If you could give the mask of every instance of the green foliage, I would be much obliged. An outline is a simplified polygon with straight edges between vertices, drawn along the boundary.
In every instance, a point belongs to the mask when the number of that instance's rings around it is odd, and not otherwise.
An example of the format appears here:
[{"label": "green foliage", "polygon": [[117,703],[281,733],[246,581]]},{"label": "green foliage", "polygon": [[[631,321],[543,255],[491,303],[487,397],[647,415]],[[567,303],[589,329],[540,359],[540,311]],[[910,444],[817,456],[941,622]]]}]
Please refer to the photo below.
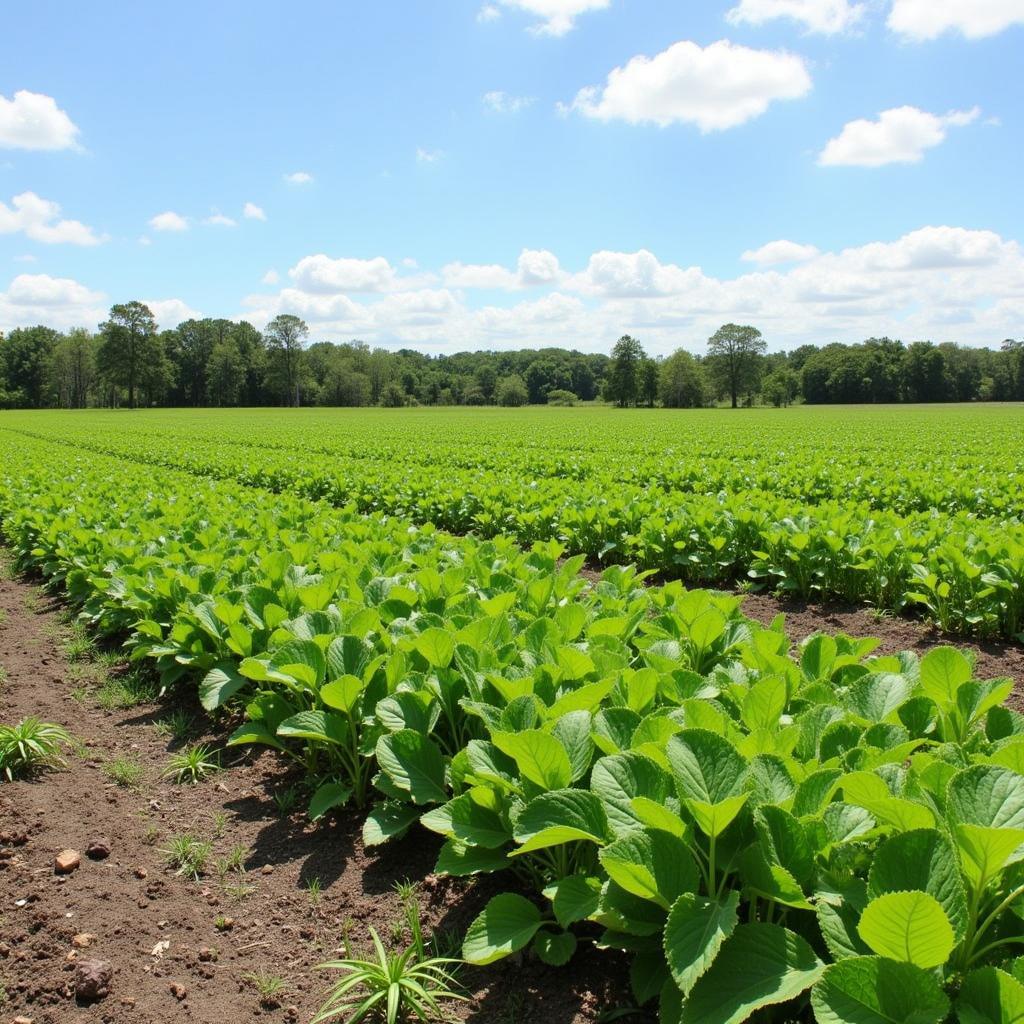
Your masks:
[{"label": "green foliage", "polygon": [[[500,872],[503,883],[465,935],[464,959],[483,965],[515,953],[563,966],[587,940],[628,953],[637,1004],[658,1004],[665,1024],[818,1016],[819,1021],[941,1020],[952,1003],[962,1019],[983,1020],[1016,996],[1013,958],[1024,944],[1018,919],[1024,896],[1024,717],[1002,706],[1008,681],[977,679],[972,660],[952,647],[895,656],[876,654],[877,640],[815,635],[794,651],[781,619],[768,628],[743,617],[740,598],[671,582],[645,588],[643,571],[618,565],[581,577],[582,557],[541,536],[571,527],[564,505],[539,512],[531,547],[501,534],[526,487],[494,491],[492,530],[458,536],[352,504],[343,508],[297,496],[294,450],[280,460],[208,438],[196,444],[189,474],[134,460],[170,443],[168,434],[139,434],[135,451],[98,429],[86,443],[120,452],[119,458],[86,448],[71,465],[63,445],[23,433],[2,447],[0,518],[21,564],[58,583],[96,633],[127,635],[130,657],[154,668],[164,688],[193,686],[210,715],[232,716],[232,746],[266,745],[293,764],[317,821],[349,801],[366,808],[364,840],[379,845],[422,827],[444,837],[436,871],[459,876]],[[808,589],[829,576],[836,537],[731,509],[736,528],[773,541],[763,555]],[[413,951],[344,962],[329,1014],[350,1014],[426,963],[422,934],[406,916]],[[373,477],[378,507],[454,500],[451,468],[438,457],[444,487]],[[198,876],[209,855],[208,844],[180,835],[165,852],[178,870]],[[213,762],[208,748],[181,753],[186,778],[201,777]],[[649,506],[628,527],[655,542]],[[609,479],[581,460],[575,487]],[[314,468],[301,481],[329,492],[333,477]],[[675,520],[664,516],[657,523],[663,550]],[[448,968],[422,976],[443,990]],[[594,512],[595,543],[610,543]],[[977,590],[997,591],[994,570]]]},{"label": "green foliage", "polygon": [[443,957],[424,956],[422,947],[415,940],[401,953],[389,952],[372,926],[370,931],[374,949],[374,958],[346,958],[319,964],[320,969],[344,972],[313,1019],[313,1024],[341,1016],[346,1024],[355,1024],[374,1015],[389,1024],[412,1019],[428,1024],[443,1017],[443,1001],[465,1001],[465,997],[458,993],[451,969],[459,961]]},{"label": "green foliage", "polygon": [[0,725],[0,774],[10,782],[16,777],[25,777],[44,768],[63,768],[65,763],[61,755],[62,748],[72,743],[70,735],[63,727],[29,716],[13,725]]},{"label": "green foliage", "polygon": [[172,754],[164,773],[164,777],[173,779],[178,784],[198,784],[220,769],[219,755],[206,745],[199,744]]}]

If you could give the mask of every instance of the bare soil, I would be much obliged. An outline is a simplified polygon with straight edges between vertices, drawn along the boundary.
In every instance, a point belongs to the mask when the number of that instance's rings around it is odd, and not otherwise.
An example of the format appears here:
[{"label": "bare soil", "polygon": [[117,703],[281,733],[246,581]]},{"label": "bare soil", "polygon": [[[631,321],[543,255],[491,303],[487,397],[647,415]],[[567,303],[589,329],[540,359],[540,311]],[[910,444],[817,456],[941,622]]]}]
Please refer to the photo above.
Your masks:
[{"label": "bare soil", "polygon": [[[272,797],[298,782],[271,751],[255,757],[225,752],[224,769],[198,785],[177,785],[162,777],[172,751],[182,745],[158,734],[157,724],[173,709],[185,707],[196,725],[189,742],[224,743],[198,706],[183,701],[148,703],[111,711],[98,706],[94,688],[99,665],[68,661],[61,605],[30,584],[2,572],[0,580],[0,722],[13,723],[28,715],[64,725],[79,742],[64,771],[44,772],[27,781],[0,782],[0,1023],[22,1016],[37,1024],[75,1022],[244,1024],[251,1021],[310,1021],[335,974],[313,970],[318,963],[340,957],[344,938],[361,951],[370,952],[369,925],[375,927],[388,945],[403,946],[409,937],[396,934],[403,919],[396,881],[416,881],[427,932],[459,939],[489,897],[509,884],[507,879],[453,880],[431,874],[440,843],[424,829],[384,849],[363,849],[360,812],[346,812],[315,828],[306,821],[304,796],[290,813],[281,813]],[[471,1002],[452,1005],[454,1016],[471,1024],[581,1024],[630,1001],[624,962],[584,943],[568,967],[557,969],[527,958],[458,973]],[[162,851],[183,832],[213,845],[210,861],[200,880],[175,874]],[[107,960],[114,972],[109,994],[91,1003],[75,1000],[75,964],[86,959]],[[117,786],[104,769],[114,758],[129,758],[141,765],[141,777],[134,787]],[[264,1006],[251,975],[282,979],[285,988]],[[65,876],[54,873],[55,856],[67,848],[81,853],[81,866]],[[214,864],[242,847],[244,872],[218,873]],[[85,852],[98,839],[110,845],[110,857],[93,861]]]}]

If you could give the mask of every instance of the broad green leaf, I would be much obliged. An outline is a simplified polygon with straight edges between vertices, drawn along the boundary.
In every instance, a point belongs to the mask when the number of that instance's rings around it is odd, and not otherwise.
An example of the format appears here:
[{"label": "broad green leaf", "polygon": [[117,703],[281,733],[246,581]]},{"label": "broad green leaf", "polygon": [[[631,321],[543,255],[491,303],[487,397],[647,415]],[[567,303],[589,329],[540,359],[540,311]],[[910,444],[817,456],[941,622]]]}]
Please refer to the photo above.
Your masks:
[{"label": "broad green leaf", "polygon": [[948,815],[953,823],[978,825],[986,827],[1020,829],[1024,828],[1024,778],[1007,769],[989,765],[975,765],[956,774],[949,783],[946,794]]},{"label": "broad green leaf", "polygon": [[901,705],[911,696],[913,684],[904,675],[889,673],[876,673],[860,678],[854,683],[846,697],[846,705],[852,713],[869,722],[879,723],[890,719]]},{"label": "broad green leaf", "polygon": [[576,647],[566,645],[559,647],[556,651],[556,663],[561,670],[565,679],[571,681],[579,680],[594,672],[596,667],[593,660],[583,651]]},{"label": "broad green leaf", "polygon": [[226,742],[226,746],[235,746],[253,744],[267,745],[279,750],[285,750],[284,746],[277,738],[261,721],[250,721],[243,724],[234,730]]},{"label": "broad green leaf", "polygon": [[803,910],[814,910],[813,906],[807,899],[802,888],[791,872],[768,856],[760,844],[755,844],[744,849],[739,858],[740,875],[747,889],[755,895],[772,900],[777,903]]},{"label": "broad green leaf", "polygon": [[814,906],[822,936],[833,959],[837,960],[869,954],[870,950],[857,933],[857,926],[868,900],[865,883],[859,879],[853,879],[847,887],[838,892],[817,892]]},{"label": "broad green leaf", "polygon": [[238,672],[232,663],[224,663],[213,668],[205,676],[199,686],[199,696],[202,707],[209,712],[222,706],[236,693],[249,684],[249,680]]},{"label": "broad green leaf", "polygon": [[346,803],[351,795],[351,786],[337,782],[328,782],[320,785],[311,798],[308,810],[309,818],[313,821],[317,821],[329,811]]},{"label": "broad green leaf", "polygon": [[941,1024],[951,1011],[949,1001],[932,974],[911,964],[873,956],[857,956],[830,965],[812,989],[811,1001],[818,1024]]},{"label": "broad green leaf", "polygon": [[600,862],[610,878],[629,893],[654,902],[668,910],[679,895],[697,889],[699,882],[698,870],[688,847],[681,839],[667,832],[654,829],[645,829],[631,832],[619,838],[600,851]]},{"label": "broad green leaf", "polygon": [[350,713],[354,708],[364,688],[363,680],[353,675],[343,675],[323,685],[320,689],[320,700],[329,707]]},{"label": "broad green leaf", "polygon": [[462,877],[481,873],[488,874],[499,872],[510,866],[511,862],[503,851],[481,847],[468,847],[449,839],[443,845],[439,854],[435,869],[437,873]]},{"label": "broad green leaf", "polygon": [[[511,841],[512,834],[496,807],[486,805],[484,801],[474,798],[475,794],[471,791],[460,795],[446,804],[423,815],[420,822],[426,827],[466,845],[499,848]],[[492,792],[485,789],[484,794]]]},{"label": "broad green leaf", "polygon": [[915,890],[927,892],[940,903],[953,927],[957,941],[962,940],[967,921],[967,898],[955,852],[947,839],[935,829],[912,831],[892,836],[883,842],[874,853],[868,879],[868,893],[872,898],[888,893]]},{"label": "broad green leaf", "polygon": [[514,834],[516,842],[521,844],[511,855],[519,855],[576,840],[592,841],[600,845],[608,838],[607,816],[599,799],[591,792],[575,789],[562,789],[538,795],[525,806],[515,821]]},{"label": "broad green leaf", "polygon": [[432,740],[418,732],[406,729],[380,737],[376,746],[376,755],[378,763],[393,785],[410,796],[414,803],[420,804],[441,802],[446,799],[444,758]]},{"label": "broad green leaf", "polygon": [[742,809],[750,794],[744,793],[713,803],[688,798],[685,802],[697,825],[706,835],[716,837],[725,831]]},{"label": "broad green leaf", "polygon": [[551,902],[556,919],[564,929],[576,922],[587,919],[597,911],[601,890],[600,879],[577,874],[563,878],[544,889],[544,894]]},{"label": "broad green leaf", "polygon": [[430,666],[436,669],[446,668],[451,662],[455,652],[455,637],[446,630],[434,626],[425,630],[416,637],[414,642],[417,651],[426,659]]},{"label": "broad green leaf", "polygon": [[532,729],[520,732],[495,732],[491,738],[495,746],[515,761],[521,774],[536,785],[547,790],[563,789],[572,782],[572,766],[564,746],[551,734],[539,730]]},{"label": "broad green leaf", "polygon": [[542,924],[542,917],[537,907],[522,896],[506,893],[493,897],[481,913],[468,928],[463,946],[463,958],[471,964],[484,965],[491,963],[523,948],[531,941]]},{"label": "broad green leaf", "polygon": [[1024,985],[1010,974],[994,967],[984,967],[969,974],[962,985],[956,1004],[957,1021],[961,1024],[1021,1024],[1024,1020]]},{"label": "broad green leaf", "polygon": [[553,932],[546,930],[541,930],[534,938],[532,949],[541,961],[547,964],[558,967],[562,966],[568,962],[576,951],[577,945],[576,937],[569,931]]},{"label": "broad green leaf", "polygon": [[712,900],[695,893],[685,893],[679,896],[671,908],[664,932],[664,952],[673,977],[684,997],[688,995],[697,981],[710,967],[724,942],[733,931],[738,921],[739,892],[733,891],[720,900]]},{"label": "broad green leaf", "polygon": [[594,745],[591,735],[591,714],[584,710],[577,710],[562,715],[555,723],[551,730],[552,735],[560,742],[568,755],[572,772],[571,781],[577,781],[584,777],[590,769],[594,751]]},{"label": "broad green leaf", "polygon": [[665,831],[681,839],[686,838],[690,829],[687,823],[683,821],[679,815],[663,804],[645,797],[636,797],[631,802],[632,809],[643,826]]},{"label": "broad green leaf", "polygon": [[891,959],[911,963],[923,968],[937,967],[947,960],[955,945],[954,930],[941,904],[931,895],[922,891],[887,892],[871,900],[861,917],[858,931],[861,937],[874,952]]},{"label": "broad green leaf", "polygon": [[965,656],[954,648],[946,646],[933,648],[920,661],[920,682],[924,693],[942,707],[949,707],[955,702],[957,689],[961,684],[970,680],[972,675],[971,665]]},{"label": "broad green leaf", "polygon": [[607,813],[609,824],[617,836],[638,829],[644,823],[631,801],[641,796],[663,806],[670,789],[668,774],[651,759],[635,751],[628,752],[602,758],[595,763],[591,773],[590,788],[601,800]]},{"label": "broad green leaf", "polygon": [[712,805],[739,794],[747,774],[747,764],[727,739],[704,729],[687,729],[670,739],[665,749],[680,797]]},{"label": "broad green leaf", "polygon": [[270,665],[279,671],[301,680],[311,687],[319,686],[325,679],[327,665],[323,651],[316,643],[310,640],[294,640],[285,644],[272,653]]},{"label": "broad green leaf", "polygon": [[278,737],[294,738],[340,745],[346,742],[349,732],[349,725],[346,719],[341,716],[329,712],[313,711],[304,711],[291,716],[280,723],[277,730]]},{"label": "broad green leaf", "polygon": [[380,845],[403,835],[417,819],[420,812],[414,805],[385,801],[371,809],[364,821],[362,834],[364,846]]},{"label": "broad green leaf", "polygon": [[711,966],[697,981],[684,1005],[681,1024],[740,1024],[759,1008],[790,1001],[805,991],[819,979],[824,967],[806,941],[791,931],[775,924],[754,923],[738,925],[719,951]]}]

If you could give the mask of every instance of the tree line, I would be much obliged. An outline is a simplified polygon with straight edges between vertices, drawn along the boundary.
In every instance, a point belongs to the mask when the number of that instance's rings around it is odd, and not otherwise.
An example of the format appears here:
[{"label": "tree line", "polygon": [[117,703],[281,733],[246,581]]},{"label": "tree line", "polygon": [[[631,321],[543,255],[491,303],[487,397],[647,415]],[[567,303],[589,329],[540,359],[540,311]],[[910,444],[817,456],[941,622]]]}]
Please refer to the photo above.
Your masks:
[{"label": "tree line", "polygon": [[599,399],[622,406],[698,407],[727,402],[733,406],[757,404],[970,401],[1024,400],[1024,341],[1007,340],[997,349],[873,338],[859,344],[804,345],[788,353],[767,353],[763,335],[752,326],[727,324],[713,334],[703,355],[680,349],[665,358],[649,358],[637,338],[622,336],[609,356],[560,348],[465,352],[431,356],[408,349],[392,351],[359,342],[309,342],[309,328],[298,316],[280,314],[261,331],[248,322],[209,318],[185,320],[172,330],[159,330],[151,310],[139,301],[114,305],[96,332],[81,327],[62,332],[43,326],[16,328],[0,338],[0,408],[317,405],[348,406],[571,404]]}]

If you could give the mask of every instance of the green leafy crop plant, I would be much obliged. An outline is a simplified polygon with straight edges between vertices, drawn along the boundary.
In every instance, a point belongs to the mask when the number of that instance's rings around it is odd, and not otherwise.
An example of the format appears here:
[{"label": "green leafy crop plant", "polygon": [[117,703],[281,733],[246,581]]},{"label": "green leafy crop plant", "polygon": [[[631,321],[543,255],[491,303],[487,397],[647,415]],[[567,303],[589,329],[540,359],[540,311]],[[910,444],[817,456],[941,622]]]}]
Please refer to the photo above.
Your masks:
[{"label": "green leafy crop plant", "polygon": [[[507,884],[466,932],[462,955],[481,965],[519,951],[558,966],[589,941],[627,953],[636,1002],[656,1007],[664,1024],[810,1018],[824,1022],[1002,1020],[1022,1005],[1024,921],[1024,717],[1003,706],[1012,682],[977,679],[971,661],[949,646],[918,655],[877,655],[877,641],[817,635],[794,651],[781,619],[768,628],[743,618],[742,598],[672,583],[647,587],[643,572],[615,564],[588,576],[556,537],[568,509],[537,515],[538,539],[525,549],[520,535],[456,536],[396,515],[389,501],[372,513],[300,496],[287,480],[241,481],[244,461],[263,473],[262,451],[239,436],[216,442],[196,430],[196,451],[237,451],[237,463],[219,477],[95,451],[101,429],[69,459],[72,444],[0,431],[0,519],[18,561],[60,584],[96,632],[126,638],[131,659],[153,663],[166,690],[194,686],[213,717],[234,718],[231,745],[262,744],[291,759],[306,777],[314,819],[348,802],[364,810],[364,843],[381,844],[424,827],[445,837],[436,871],[458,876],[498,872]],[[708,546],[720,566],[742,563],[738,550],[766,539],[807,556],[794,578],[796,593],[873,573],[828,560],[837,541],[799,517],[774,521],[738,497],[707,512],[710,532],[726,509],[733,525]],[[595,543],[623,527],[664,538],[667,521],[650,512],[605,504],[589,495]],[[845,510],[842,547],[894,566],[908,549],[859,539],[858,511]],[[564,480],[587,481],[594,440],[581,431],[578,451],[564,445]],[[962,616],[982,590],[1006,581],[991,567],[976,584],[939,595]],[[176,424],[175,413],[130,421],[143,455],[150,423]],[[1010,538],[1013,520],[977,518],[972,529]],[[948,534],[959,520],[936,505],[931,530]],[[495,523],[527,514],[529,480],[519,510],[494,505]],[[540,471],[549,455],[542,448],[512,456]],[[405,495],[427,493],[406,463]],[[483,437],[478,455],[501,456]]]}]

